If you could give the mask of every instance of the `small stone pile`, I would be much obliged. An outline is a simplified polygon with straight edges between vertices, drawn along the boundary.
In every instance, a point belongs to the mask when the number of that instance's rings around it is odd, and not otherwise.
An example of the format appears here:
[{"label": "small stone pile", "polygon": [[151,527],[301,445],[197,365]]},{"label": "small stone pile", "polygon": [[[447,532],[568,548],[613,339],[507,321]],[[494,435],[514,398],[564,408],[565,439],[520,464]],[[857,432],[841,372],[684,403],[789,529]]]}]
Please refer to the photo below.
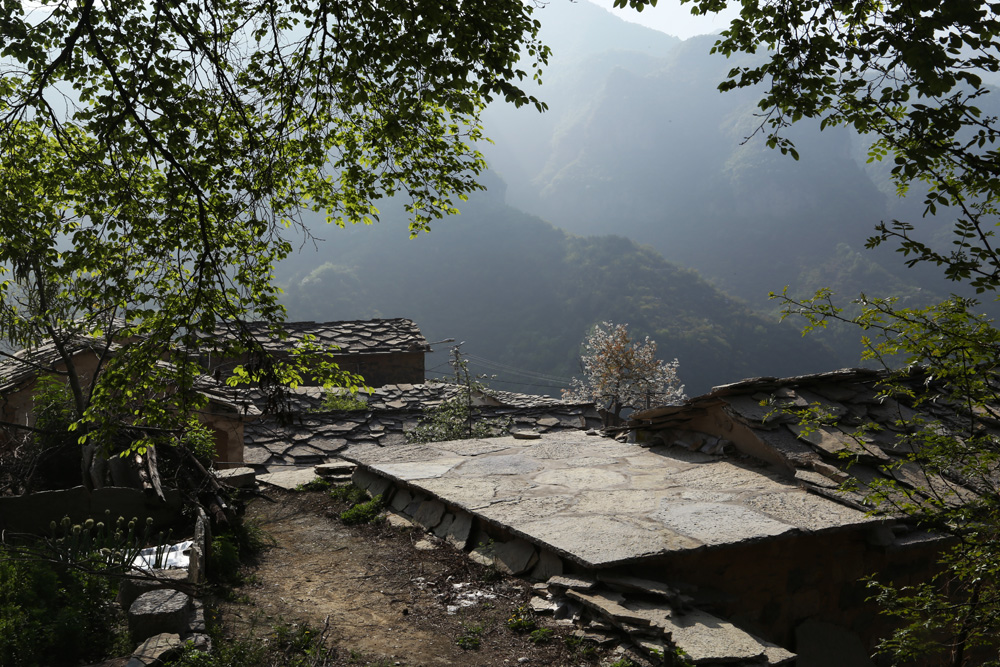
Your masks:
[{"label": "small stone pile", "polygon": [[650,657],[661,659],[671,655],[683,655],[691,664],[709,666],[761,667],[793,664],[796,656],[787,650],[746,633],[730,623],[690,606],[690,599],[662,583],[619,574],[598,573],[553,576],[544,583],[536,584],[531,608],[537,614],[552,614],[557,623],[571,624],[577,628],[575,634],[582,640],[600,644],[618,642],[622,633]]}]

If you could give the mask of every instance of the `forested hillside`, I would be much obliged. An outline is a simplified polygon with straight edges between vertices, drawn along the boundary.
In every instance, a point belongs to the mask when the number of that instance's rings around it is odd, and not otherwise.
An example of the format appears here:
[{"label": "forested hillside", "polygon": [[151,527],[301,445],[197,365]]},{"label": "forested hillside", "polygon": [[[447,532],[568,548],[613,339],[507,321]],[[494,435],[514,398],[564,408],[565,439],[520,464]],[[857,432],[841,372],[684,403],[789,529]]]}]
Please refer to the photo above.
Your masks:
[{"label": "forested hillside", "polygon": [[569,232],[587,234],[616,233],[653,246],[669,260],[697,270],[709,280],[761,310],[773,309],[766,295],[787,285],[800,295],[826,285],[845,295],[856,295],[859,287],[880,294],[896,294],[927,301],[952,289],[933,272],[907,271],[892,250],[866,251],[863,245],[876,224],[920,204],[899,200],[888,177],[889,165],[867,164],[866,141],[841,127],[820,132],[816,126],[798,125],[791,134],[802,158],[797,161],[765,146],[763,135],[752,136],[763,121],[757,114],[758,90],[721,93],[716,88],[732,67],[747,63],[747,55],[730,59],[708,53],[716,38],[708,35],[679,42],[649,42],[654,31],[631,25],[634,48],[616,39],[566,40],[566,32],[591,32],[596,21],[613,33],[622,21],[589,4],[551,3],[537,13],[555,53],[540,92],[552,109],[542,117],[530,111],[496,107],[487,111],[485,130],[497,143],[482,147],[491,165],[509,184],[508,204],[541,216]]},{"label": "forested hillside", "polygon": [[[345,229],[319,228],[317,233],[326,238],[318,253],[307,250],[280,268],[290,318],[323,320],[403,316],[416,320],[430,341],[453,337],[466,343],[462,350],[510,367],[565,378],[577,373],[580,343],[591,326],[603,320],[630,323],[635,334],[654,337],[664,359],[680,359],[681,376],[691,394],[703,391],[713,385],[761,374],[786,374],[827,369],[837,365],[831,354],[814,341],[802,338],[794,327],[769,322],[716,290],[693,272],[667,262],[656,251],[619,236],[576,237],[502,203],[503,184],[491,178],[491,192],[470,199],[459,216],[439,222],[430,233],[408,240],[403,216],[386,214],[378,225]],[[501,372],[496,387],[557,395],[560,383]],[[429,366],[448,374],[446,346],[430,357]]]}]

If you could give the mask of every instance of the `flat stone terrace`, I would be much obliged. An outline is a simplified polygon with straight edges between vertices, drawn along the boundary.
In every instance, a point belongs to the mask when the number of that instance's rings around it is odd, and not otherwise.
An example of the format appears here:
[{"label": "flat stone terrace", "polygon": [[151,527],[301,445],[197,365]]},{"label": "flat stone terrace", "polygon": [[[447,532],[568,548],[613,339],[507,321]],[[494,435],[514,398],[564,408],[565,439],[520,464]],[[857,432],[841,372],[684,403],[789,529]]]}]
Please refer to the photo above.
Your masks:
[{"label": "flat stone terrace", "polygon": [[388,447],[361,444],[348,446],[340,455],[381,477],[428,494],[588,568],[606,568],[672,552],[752,542],[787,535],[835,530],[882,521],[810,492],[766,469],[683,449],[661,446],[650,449],[578,431],[547,433],[539,439],[498,438]]}]

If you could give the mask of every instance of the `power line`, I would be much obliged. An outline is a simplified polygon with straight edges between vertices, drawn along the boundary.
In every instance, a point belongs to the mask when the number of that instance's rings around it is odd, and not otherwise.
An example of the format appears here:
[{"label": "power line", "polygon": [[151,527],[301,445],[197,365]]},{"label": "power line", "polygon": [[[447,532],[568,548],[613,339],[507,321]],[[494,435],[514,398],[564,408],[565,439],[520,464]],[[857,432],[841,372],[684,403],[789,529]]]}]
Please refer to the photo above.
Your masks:
[{"label": "power line", "polygon": [[518,368],[505,364],[491,360],[472,354],[464,355],[477,364],[523,377],[559,383],[564,386],[568,386],[571,381],[569,378],[545,374]]}]

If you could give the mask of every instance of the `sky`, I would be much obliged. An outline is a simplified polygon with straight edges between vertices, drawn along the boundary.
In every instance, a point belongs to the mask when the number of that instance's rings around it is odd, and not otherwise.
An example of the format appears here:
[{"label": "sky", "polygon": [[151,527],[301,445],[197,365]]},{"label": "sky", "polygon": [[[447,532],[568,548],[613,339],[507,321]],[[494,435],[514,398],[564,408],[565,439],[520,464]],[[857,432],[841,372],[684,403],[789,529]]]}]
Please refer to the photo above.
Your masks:
[{"label": "sky", "polygon": [[682,6],[678,0],[660,0],[656,7],[647,7],[641,13],[631,9],[613,9],[613,0],[591,0],[591,2],[610,11],[624,20],[636,23],[685,39],[698,35],[718,33],[727,27],[730,19],[738,13],[738,9],[731,6],[723,13],[692,17],[689,4]]}]

